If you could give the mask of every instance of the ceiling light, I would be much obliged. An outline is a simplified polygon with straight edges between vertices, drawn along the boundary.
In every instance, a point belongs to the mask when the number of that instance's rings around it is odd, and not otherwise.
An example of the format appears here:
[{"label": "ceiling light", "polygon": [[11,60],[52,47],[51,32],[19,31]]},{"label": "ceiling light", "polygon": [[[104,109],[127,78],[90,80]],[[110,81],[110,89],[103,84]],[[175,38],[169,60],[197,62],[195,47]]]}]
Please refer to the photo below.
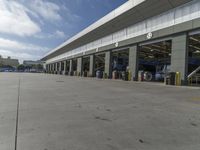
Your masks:
[{"label": "ceiling light", "polygon": [[150,58],[154,58],[154,56],[147,56]]},{"label": "ceiling light", "polygon": [[197,50],[193,53],[200,53],[200,50]]}]

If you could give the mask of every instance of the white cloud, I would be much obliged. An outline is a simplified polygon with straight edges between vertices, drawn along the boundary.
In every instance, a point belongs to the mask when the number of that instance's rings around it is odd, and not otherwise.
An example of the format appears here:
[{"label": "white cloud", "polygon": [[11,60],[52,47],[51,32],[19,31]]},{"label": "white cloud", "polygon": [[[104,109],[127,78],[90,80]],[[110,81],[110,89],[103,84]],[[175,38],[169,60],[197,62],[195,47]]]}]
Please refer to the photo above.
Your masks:
[{"label": "white cloud", "polygon": [[57,20],[61,20],[61,17],[59,13],[60,9],[60,7],[54,3],[45,1],[43,0],[36,0],[32,1],[32,2],[30,6],[33,10],[45,19],[48,20],[53,21]]},{"label": "white cloud", "polygon": [[55,32],[55,36],[58,38],[65,38],[66,36],[64,32],[58,30]]},{"label": "white cloud", "polygon": [[46,47],[41,47],[36,45],[23,43],[17,41],[1,38],[0,39],[0,48],[12,50],[14,52],[24,52],[28,53],[26,52],[31,53],[43,53],[47,51],[49,49]]},{"label": "white cloud", "polygon": [[38,60],[42,57],[39,55],[34,55],[34,56],[30,54],[23,52],[24,53],[20,52],[14,52],[10,50],[0,49],[0,53],[2,57],[3,56],[5,58],[9,56],[12,58],[17,59],[18,59],[20,63],[23,63],[23,60]]},{"label": "white cloud", "polygon": [[31,44],[22,43],[17,41],[6,39],[0,38],[0,55],[4,57],[12,56],[11,57],[13,58],[17,58],[22,64],[23,60],[37,60],[41,58],[42,58],[43,55],[49,51],[49,48],[45,47],[43,47]]},{"label": "white cloud", "polygon": [[64,17],[66,20],[67,22],[68,20],[68,23],[76,22],[81,20],[81,17],[76,14],[72,13],[70,9],[64,5],[63,4],[62,9],[63,9],[65,13],[64,12]]},{"label": "white cloud", "polygon": [[63,31],[57,30],[53,33],[51,34],[45,34],[35,35],[36,38],[43,39],[53,39],[51,38],[58,39],[63,39],[68,37]]},{"label": "white cloud", "polygon": [[0,1],[0,14],[1,18],[0,23],[0,31],[1,33],[14,34],[20,36],[30,36],[35,34],[41,31],[41,30],[38,24],[36,23],[28,16],[27,12],[34,14],[34,13],[25,7],[21,4],[15,1],[1,0]]}]

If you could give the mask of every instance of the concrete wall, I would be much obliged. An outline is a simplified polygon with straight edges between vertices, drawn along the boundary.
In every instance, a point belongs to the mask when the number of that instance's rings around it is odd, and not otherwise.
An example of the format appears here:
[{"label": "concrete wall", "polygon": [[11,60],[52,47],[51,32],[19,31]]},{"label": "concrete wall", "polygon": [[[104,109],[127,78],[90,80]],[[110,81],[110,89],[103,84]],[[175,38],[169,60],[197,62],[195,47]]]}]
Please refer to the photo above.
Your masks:
[{"label": "concrete wall", "polygon": [[69,75],[71,75],[74,70],[73,69],[73,61],[72,58],[69,62]]},{"label": "concrete wall", "polygon": [[80,77],[82,74],[82,57],[81,57],[77,59],[77,72]]},{"label": "concrete wall", "polygon": [[111,78],[111,51],[107,51],[106,53],[105,51],[105,70],[104,70],[106,77]]},{"label": "concrete wall", "polygon": [[129,48],[129,69],[131,73],[131,80],[132,80],[136,81],[138,78],[138,46],[133,46]]},{"label": "concrete wall", "polygon": [[94,55],[90,55],[90,59],[89,70],[89,76],[92,77],[94,76]]},{"label": "concrete wall", "polygon": [[172,43],[172,47],[171,64],[171,71],[174,72],[180,72],[181,74],[181,76],[182,84],[186,84],[187,78],[188,64],[187,66],[188,60],[188,47],[187,43],[188,39],[187,38],[187,34],[185,33],[183,34],[178,35],[174,37],[173,38]]},{"label": "concrete wall", "polygon": [[66,69],[67,61],[64,61],[64,67],[63,74],[65,75],[67,70]]}]

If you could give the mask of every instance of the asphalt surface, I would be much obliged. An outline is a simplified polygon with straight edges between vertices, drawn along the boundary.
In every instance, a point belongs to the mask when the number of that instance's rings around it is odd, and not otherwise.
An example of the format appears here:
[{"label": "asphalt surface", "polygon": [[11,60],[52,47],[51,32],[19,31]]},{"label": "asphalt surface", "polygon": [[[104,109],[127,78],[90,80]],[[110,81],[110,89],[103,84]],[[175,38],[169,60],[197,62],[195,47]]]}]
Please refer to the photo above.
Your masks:
[{"label": "asphalt surface", "polygon": [[68,77],[59,75],[31,74],[0,73],[0,150],[200,150],[200,89],[197,88],[177,87],[164,86],[159,84],[152,84],[107,80],[101,80],[89,78]]}]

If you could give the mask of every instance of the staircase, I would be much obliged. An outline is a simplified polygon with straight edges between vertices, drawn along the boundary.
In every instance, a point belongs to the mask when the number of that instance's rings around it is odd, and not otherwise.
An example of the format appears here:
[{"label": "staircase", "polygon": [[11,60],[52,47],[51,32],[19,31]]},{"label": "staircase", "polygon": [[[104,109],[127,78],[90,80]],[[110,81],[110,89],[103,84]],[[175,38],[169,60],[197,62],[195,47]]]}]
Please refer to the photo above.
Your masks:
[{"label": "staircase", "polygon": [[200,86],[200,65],[198,68],[194,70],[191,74],[188,75],[188,81],[189,85],[194,86]]}]

